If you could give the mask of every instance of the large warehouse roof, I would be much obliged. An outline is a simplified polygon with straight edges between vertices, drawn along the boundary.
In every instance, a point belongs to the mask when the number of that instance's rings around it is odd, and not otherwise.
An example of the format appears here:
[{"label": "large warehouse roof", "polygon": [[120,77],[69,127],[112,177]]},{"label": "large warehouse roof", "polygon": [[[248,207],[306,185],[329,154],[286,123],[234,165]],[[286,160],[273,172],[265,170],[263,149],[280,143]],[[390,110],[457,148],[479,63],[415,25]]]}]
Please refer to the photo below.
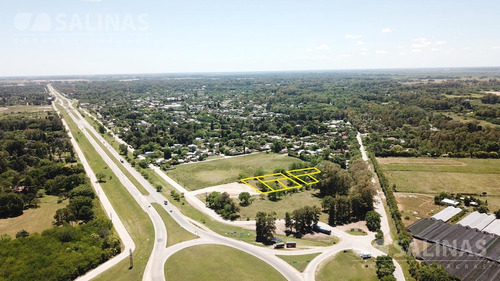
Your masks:
[{"label": "large warehouse roof", "polygon": [[436,220],[428,218],[423,218],[407,228],[413,236],[420,239],[452,248],[494,261],[500,262],[500,236],[486,233],[460,225],[450,225],[440,220]]},{"label": "large warehouse roof", "polygon": [[437,220],[441,220],[445,222],[446,222],[456,215],[462,211],[462,209],[450,206],[449,206],[433,216],[431,217]]},{"label": "large warehouse roof", "polygon": [[495,234],[500,236],[500,219],[496,219],[485,228],[482,230],[485,232]]},{"label": "large warehouse roof", "polygon": [[495,215],[491,215],[479,213],[480,212],[475,211],[457,223],[463,226],[467,226],[471,228],[475,228],[479,230],[483,230],[486,227],[496,219]]},{"label": "large warehouse roof", "polygon": [[471,254],[453,249],[437,244],[433,244],[418,255],[418,258],[422,260],[426,263],[431,263],[436,262],[444,267],[448,273],[458,276],[462,280],[466,281],[493,280],[500,280],[500,264]]}]

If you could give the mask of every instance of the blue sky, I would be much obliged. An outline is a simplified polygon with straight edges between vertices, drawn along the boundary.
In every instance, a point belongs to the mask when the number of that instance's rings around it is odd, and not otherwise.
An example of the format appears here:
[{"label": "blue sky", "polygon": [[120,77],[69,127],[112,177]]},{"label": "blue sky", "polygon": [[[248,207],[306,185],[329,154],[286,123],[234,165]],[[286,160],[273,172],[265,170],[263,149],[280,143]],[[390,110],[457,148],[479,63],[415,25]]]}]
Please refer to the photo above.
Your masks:
[{"label": "blue sky", "polygon": [[194,72],[259,71],[443,67],[500,66],[500,23],[498,16],[500,1],[447,1],[328,1],[258,0],[204,1],[54,0],[20,0],[16,1],[3,1],[0,5],[0,76],[35,75],[60,75]]}]

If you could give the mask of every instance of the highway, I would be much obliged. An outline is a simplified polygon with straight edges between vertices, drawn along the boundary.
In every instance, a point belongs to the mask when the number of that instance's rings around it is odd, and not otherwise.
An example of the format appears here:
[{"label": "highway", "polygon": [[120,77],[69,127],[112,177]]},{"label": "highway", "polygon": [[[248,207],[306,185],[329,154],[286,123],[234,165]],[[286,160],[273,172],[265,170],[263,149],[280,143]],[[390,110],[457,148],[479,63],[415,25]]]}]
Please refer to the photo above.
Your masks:
[{"label": "highway", "polygon": [[[374,238],[373,232],[366,236],[353,236],[322,223],[323,228],[331,229],[333,234],[342,239],[338,244],[326,247],[301,250],[286,251],[260,247],[220,235],[208,229],[202,225],[185,216],[172,204],[164,205],[163,201],[169,201],[160,193],[133,167],[126,161],[122,164],[117,164],[123,157],[107,143],[107,142],[85,119],[72,105],[71,101],[59,93],[49,84],[48,89],[63,105],[64,109],[131,195],[132,195],[141,208],[146,212],[153,223],[155,232],[154,248],[149,259],[144,273],[143,280],[165,281],[164,268],[165,261],[174,253],[187,247],[203,244],[219,244],[239,249],[260,259],[272,266],[288,280],[294,281],[305,280],[314,280],[315,273],[321,263],[326,259],[345,249],[353,249],[358,252],[369,251],[374,257],[385,254],[371,245]],[[153,202],[160,204],[175,221],[182,227],[200,238],[165,247],[167,236],[167,230],[161,218],[154,208],[149,205]],[[220,222],[237,226],[247,224],[254,225],[256,221],[237,221],[233,222],[225,221],[212,210],[208,209],[202,201],[172,179],[157,167],[153,166],[153,170],[181,193],[185,194],[186,201],[196,208]],[[302,274],[289,264],[275,255],[301,255],[310,253],[321,253],[318,257],[312,260]],[[109,268],[125,257],[129,257],[127,251],[126,255],[122,254],[82,276],[80,280],[88,280]],[[118,165],[126,169],[150,194],[142,195],[138,188],[123,174]],[[400,265],[395,261],[396,268],[395,277],[399,280],[405,280]],[[120,218],[113,212],[113,222],[116,228]],[[124,242],[127,234],[122,231],[117,231]],[[377,211],[386,213],[382,204],[382,208]],[[98,193],[105,194],[101,189]],[[129,244],[128,248],[133,249]]]}]

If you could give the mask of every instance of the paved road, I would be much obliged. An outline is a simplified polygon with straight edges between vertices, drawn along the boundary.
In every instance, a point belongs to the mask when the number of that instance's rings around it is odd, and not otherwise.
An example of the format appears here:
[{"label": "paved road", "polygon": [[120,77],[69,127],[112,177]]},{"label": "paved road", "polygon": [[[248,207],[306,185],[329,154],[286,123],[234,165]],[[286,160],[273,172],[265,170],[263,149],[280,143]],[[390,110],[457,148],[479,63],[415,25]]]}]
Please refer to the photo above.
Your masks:
[{"label": "paved road", "polygon": [[[155,227],[155,245],[142,280],[165,280],[164,271],[164,264],[167,258],[176,252],[187,247],[202,244],[220,244],[238,249],[255,256],[269,264],[277,270],[288,280],[314,280],[315,273],[319,265],[326,259],[344,249],[353,249],[357,251],[369,251],[374,256],[385,254],[372,246],[371,242],[374,238],[373,232],[366,236],[352,236],[342,231],[323,224],[325,228],[331,229],[333,234],[341,238],[341,242],[335,245],[327,247],[302,250],[286,251],[260,247],[219,235],[208,229],[201,224],[186,217],[171,203],[166,206],[162,203],[167,199],[162,195],[130,165],[126,161],[122,166],[150,193],[143,196],[121,171],[118,166],[111,158],[121,159],[121,157],[72,106],[67,99],[66,110],[108,165],[152,220]],[[165,249],[167,233],[164,225],[156,211],[149,205],[151,201],[159,203],[177,223],[188,231],[201,238],[177,244]],[[237,225],[248,224],[255,224],[254,221],[243,221],[229,222],[222,219],[214,212],[206,207],[204,203],[173,180],[157,167],[153,166],[153,170],[180,192],[185,194],[186,201],[220,222]],[[310,263],[303,274],[299,272],[283,260],[276,257],[276,254],[285,255],[296,255],[307,254],[317,252],[322,253]],[[399,264],[395,263],[396,267],[395,277],[399,280],[404,280]],[[96,137],[98,141],[103,143],[111,157],[109,157],[97,142],[92,138],[90,134]],[[49,85],[49,89],[62,100],[66,99],[59,94]],[[110,267],[101,266],[93,271],[101,272]],[[115,223],[115,214],[112,219]],[[366,152],[363,151],[366,158]]]},{"label": "paved road", "polygon": [[[374,208],[381,217],[381,229],[384,234],[384,245],[392,244],[394,243],[391,235],[390,234],[389,219],[386,211],[383,204],[383,199],[385,199],[384,193],[378,188],[374,197]],[[359,131],[356,137],[358,142],[360,146],[360,150],[362,155],[362,159],[366,162],[368,162],[368,159],[366,151],[362,141],[361,135]],[[394,258],[393,260],[396,267],[394,274],[397,280],[405,280],[404,274],[400,265]],[[375,175],[372,179],[372,183],[376,183]]]},{"label": "paved road", "polygon": [[[56,91],[50,84],[48,87],[52,94],[63,101],[66,100],[66,105],[62,105],[72,120],[73,120],[84,135],[109,167],[128,191],[134,198],[139,205],[148,215],[153,223],[155,231],[155,240],[152,254],[146,266],[143,280],[157,280],[161,281],[165,280],[163,272],[163,266],[161,263],[161,258],[164,250],[167,237],[167,231],[162,219],[155,209],[151,207],[150,202],[139,191],[129,179],[123,174],[119,168],[89,133],[97,134],[92,126],[72,107],[71,103]],[[99,273],[104,271],[99,267],[94,270]],[[95,273],[91,271],[91,274],[95,276]],[[114,219],[118,218],[117,214]]]},{"label": "paved road", "polygon": [[[63,118],[62,122],[67,130],[72,144],[87,174],[91,181],[91,183],[101,203],[103,208],[107,215],[112,221],[116,231],[120,238],[124,247],[123,251],[118,255],[112,258],[97,268],[78,278],[77,280],[90,280],[106,270],[112,267],[123,260],[129,257],[129,251],[135,251],[135,244],[113,207],[99,183],[98,183],[95,175],[87,161],[84,154],[78,144],[75,140],[67,124]],[[59,111],[55,105],[55,102],[63,102],[57,99],[53,104],[54,110],[59,113]]]},{"label": "paved road", "polygon": [[[161,204],[180,225],[187,230],[203,238],[208,239],[215,244],[221,244],[242,250],[259,258],[266,262],[275,268],[289,280],[302,280],[300,273],[287,263],[273,254],[265,252],[261,252],[261,247],[235,240],[222,236],[210,231],[205,231],[193,225],[190,220],[186,219],[177,208],[170,203],[167,207],[162,203],[167,199],[161,194],[156,192],[155,188],[146,180],[131,166],[126,161],[123,165],[142,186],[151,193],[143,196],[139,191],[128,179],[94,139],[91,137],[90,133],[94,135],[107,148],[111,147],[80,114],[80,113],[73,108],[68,100],[65,109],[104,160],[126,188],[151,218],[155,227],[155,245],[144,274],[143,280],[165,280],[164,271],[164,262],[169,255],[174,252],[171,247],[165,249],[166,235],[165,225],[153,207],[149,207],[149,202],[152,201]],[[121,159],[121,156],[113,149],[107,149],[115,159]],[[50,86],[49,87],[52,93],[62,100],[66,99]]]}]

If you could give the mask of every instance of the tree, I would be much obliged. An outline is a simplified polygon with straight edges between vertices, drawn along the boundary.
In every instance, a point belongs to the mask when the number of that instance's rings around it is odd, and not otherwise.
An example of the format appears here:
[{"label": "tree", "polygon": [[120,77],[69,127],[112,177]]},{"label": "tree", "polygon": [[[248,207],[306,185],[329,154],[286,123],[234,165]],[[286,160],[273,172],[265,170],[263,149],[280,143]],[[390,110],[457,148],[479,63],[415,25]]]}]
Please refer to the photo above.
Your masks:
[{"label": "tree", "polygon": [[294,227],[297,234],[303,234],[308,233],[312,231],[312,226],[318,223],[321,210],[318,206],[306,206],[301,208],[297,209],[292,212],[293,223],[293,227]]},{"label": "tree", "polygon": [[384,277],[385,276],[391,276],[395,270],[395,266],[391,257],[387,255],[381,255],[383,256],[378,256],[376,260],[377,275],[380,279]]},{"label": "tree", "polygon": [[320,190],[321,194],[334,196],[337,195],[347,195],[351,184],[352,180],[348,172],[340,167],[340,165],[331,162],[323,161],[316,167],[323,172],[317,176],[319,181],[315,186]]},{"label": "tree", "polygon": [[63,208],[57,210],[55,215],[54,216],[55,222],[54,220],[54,225],[58,225],[56,226],[63,225],[64,223],[68,223],[72,221],[75,221],[76,219],[74,215],[69,208]]},{"label": "tree", "polygon": [[163,186],[159,184],[157,185],[156,186],[156,190],[157,192],[161,192],[163,188]]},{"label": "tree", "polygon": [[500,209],[496,211],[495,214],[496,218],[499,219],[500,219]]},{"label": "tree", "polygon": [[99,182],[103,182],[106,176],[103,172],[99,172],[95,174],[98,181]]},{"label": "tree", "polygon": [[240,205],[243,206],[248,206],[250,203],[251,196],[249,192],[241,192],[238,197],[238,198],[240,201]]},{"label": "tree", "polygon": [[417,280],[434,281],[457,281],[461,280],[457,277],[446,272],[446,271],[443,266],[436,263],[431,263],[430,265],[424,264],[423,264],[419,267],[418,268],[416,273],[417,277]]},{"label": "tree", "polygon": [[29,236],[30,235],[29,232],[28,232],[24,229],[16,233],[16,239],[19,238],[25,238]]},{"label": "tree", "polygon": [[275,216],[271,213],[268,214],[264,212],[258,212],[256,215],[256,240],[257,242],[268,243],[274,238],[275,230],[276,230],[275,221]]},{"label": "tree", "polygon": [[87,222],[93,219],[94,217],[94,213],[91,207],[87,206],[82,206],[78,212],[77,219],[84,221],[82,222]]},{"label": "tree", "polygon": [[119,146],[119,150],[121,155],[127,155],[128,153],[128,148],[126,144],[120,144]]},{"label": "tree", "polygon": [[365,217],[366,223],[366,224],[369,230],[374,232],[381,228],[381,223],[380,214],[374,211],[370,211],[366,213],[366,219]]},{"label": "tree", "polygon": [[17,216],[22,214],[23,212],[24,203],[22,199],[19,195],[12,193],[0,193],[0,218],[11,217]]},{"label": "tree", "polygon": [[99,125],[98,128],[98,130],[100,134],[104,134],[105,132],[106,131],[104,126],[103,125]]},{"label": "tree", "polygon": [[482,204],[476,208],[476,212],[477,211],[480,213],[486,213],[484,214],[488,213],[489,209],[486,205]]},{"label": "tree", "polygon": [[286,212],[285,215],[285,228],[289,229],[290,232],[293,231],[293,222],[291,216],[289,212]]}]

